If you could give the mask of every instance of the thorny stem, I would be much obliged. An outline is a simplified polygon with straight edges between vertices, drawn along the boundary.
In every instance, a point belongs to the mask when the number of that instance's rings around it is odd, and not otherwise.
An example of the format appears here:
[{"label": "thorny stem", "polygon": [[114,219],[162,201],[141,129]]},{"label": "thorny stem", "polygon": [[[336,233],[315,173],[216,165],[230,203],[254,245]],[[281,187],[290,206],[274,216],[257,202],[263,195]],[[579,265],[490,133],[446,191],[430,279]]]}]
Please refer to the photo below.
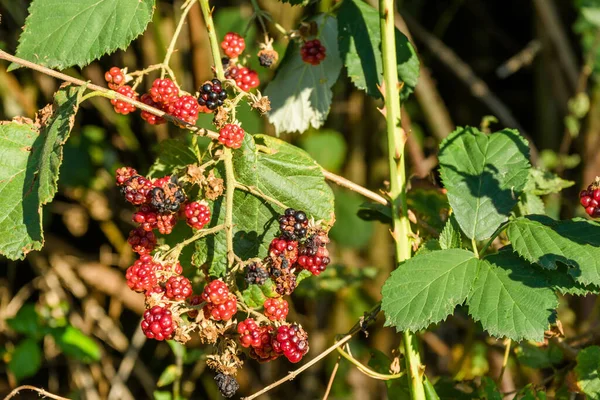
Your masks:
[{"label": "thorny stem", "polygon": [[[401,114],[399,91],[402,87],[398,80],[395,35],[394,13],[395,7],[394,0],[379,0],[379,8],[383,63],[385,110],[388,144],[388,153],[390,172],[390,193],[393,221],[393,237],[396,248],[396,260],[397,264],[411,257],[411,229],[408,214],[406,194],[406,180],[404,147],[407,137],[400,124]],[[415,400],[425,400],[425,395],[422,376],[423,372],[418,347],[417,337],[408,331],[403,331],[403,341],[406,364],[409,376],[411,398]]]},{"label": "thorny stem", "polygon": [[[235,189],[236,181],[233,168],[233,164],[232,149],[225,147],[223,151],[223,158],[226,174],[226,182],[225,205],[226,208],[225,219],[228,267],[231,268],[235,260],[235,255],[233,247],[233,198]],[[212,17],[212,13],[208,0],[199,0],[207,29],[213,60],[215,67],[217,78],[223,81],[225,77],[220,55],[220,48]]]},{"label": "thorny stem", "polygon": [[64,74],[42,66],[14,56],[0,50],[0,59],[15,63],[64,81],[79,86],[86,86],[87,89],[98,92],[98,95],[111,99],[118,99],[133,105],[137,108],[185,127],[185,128],[198,134],[213,139],[218,139],[218,133],[201,128],[199,128],[185,121],[170,115],[163,111],[145,104],[141,102],[120,94],[114,91]]},{"label": "thorny stem", "polygon": [[4,399],[5,400],[11,399],[18,395],[20,391],[25,390],[31,390],[37,392],[41,396],[50,398],[58,400],[68,400],[70,399],[57,395],[53,394],[41,388],[39,388],[29,385],[23,385],[16,388],[7,395]]}]

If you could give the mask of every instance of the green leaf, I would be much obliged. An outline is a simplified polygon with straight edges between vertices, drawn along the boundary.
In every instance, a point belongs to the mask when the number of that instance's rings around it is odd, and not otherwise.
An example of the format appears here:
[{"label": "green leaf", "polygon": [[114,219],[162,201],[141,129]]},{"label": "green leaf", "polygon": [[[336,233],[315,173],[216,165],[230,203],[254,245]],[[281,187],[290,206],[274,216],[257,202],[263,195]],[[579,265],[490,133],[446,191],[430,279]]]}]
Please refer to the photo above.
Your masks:
[{"label": "green leaf", "polygon": [[591,284],[600,285],[600,224],[588,220],[578,219],[563,221],[556,221],[544,216],[532,216],[517,218],[508,225],[507,234],[512,243],[513,249],[523,258],[544,268],[553,270],[557,268],[557,261],[570,267],[569,272],[577,281],[586,285]]},{"label": "green leaf", "polygon": [[391,215],[391,210],[389,206],[383,205],[378,203],[364,202],[360,206],[357,212],[357,216],[362,219],[366,221],[378,221],[383,223],[390,224],[392,220]]},{"label": "green leaf", "polygon": [[542,341],[544,337],[544,332],[553,321],[558,301],[552,289],[547,286],[545,280],[526,262],[510,251],[505,250],[496,254],[490,255],[480,262],[480,269],[477,278],[467,299],[470,314],[476,321],[480,321],[484,329],[496,337],[506,337],[516,341],[523,339],[538,341]]},{"label": "green leaf", "polygon": [[300,142],[300,146],[319,164],[325,169],[335,172],[341,168],[346,156],[347,148],[346,142],[343,135],[336,131],[332,130],[321,130],[313,134],[307,136],[303,136]]},{"label": "green leaf", "polygon": [[543,274],[549,284],[554,290],[558,290],[561,294],[566,295],[566,294],[578,296],[585,296],[589,294],[600,294],[600,288],[595,285],[585,285],[579,282],[575,281],[575,279],[569,272],[567,267],[560,264],[556,270],[542,270],[538,272]]},{"label": "green leaf", "polygon": [[169,139],[161,142],[156,153],[157,157],[154,163],[151,167],[148,176],[153,178],[171,174],[176,171],[184,168],[191,164],[195,164],[199,161],[196,156],[188,144],[182,141],[173,139]]},{"label": "green leaf", "polygon": [[[313,217],[317,220],[333,221],[334,212],[334,198],[333,193],[326,181],[319,165],[304,151],[279,139],[263,135],[246,136],[242,149],[234,155],[234,167],[237,180],[243,184],[257,188],[263,193],[278,200],[287,206],[305,211],[309,217]],[[258,148],[257,144],[268,148],[266,153]]]},{"label": "green leaf", "polygon": [[249,287],[242,292],[242,296],[246,305],[252,308],[262,307],[266,299],[265,295],[263,293],[258,285],[252,284],[254,285],[249,285]]},{"label": "green leaf", "polygon": [[77,108],[78,95],[85,89],[66,86],[56,92],[53,105],[43,109],[38,116],[39,123],[24,119],[11,122],[0,122],[0,151],[2,158],[0,173],[0,253],[11,259],[23,259],[31,250],[40,250],[44,242],[42,227],[42,205],[49,203],[56,193],[59,168],[61,164],[63,146],[69,136]]},{"label": "green leaf", "polygon": [[432,252],[434,251],[443,250],[441,246],[439,241],[436,239],[430,239],[420,246],[415,254],[415,255],[419,255]]},{"label": "green leaf", "polygon": [[395,326],[397,331],[406,330],[416,331],[443,320],[453,312],[454,308],[465,300],[477,273],[478,261],[471,252],[460,249],[448,249],[450,250],[433,251],[413,257],[400,265],[389,277],[382,288],[382,309],[386,316],[386,326]]},{"label": "green leaf", "polygon": [[482,385],[480,389],[480,394],[482,399],[489,400],[502,400],[503,397],[498,388],[496,384],[492,378],[485,376],[482,379]]},{"label": "green leaf", "polygon": [[356,211],[363,202],[362,198],[355,193],[347,190],[335,189],[335,208],[336,222],[330,232],[330,237],[342,246],[360,249],[366,247],[369,243],[373,233],[373,224],[363,220],[356,215]]},{"label": "green leaf", "polygon": [[573,186],[575,182],[562,179],[557,174],[537,168],[531,168],[529,172],[529,178],[523,190],[524,192],[533,194],[538,196],[545,195],[552,193],[557,193],[566,188]]},{"label": "green leaf", "polygon": [[315,66],[304,62],[300,55],[300,45],[294,41],[290,41],[285,56],[277,70],[275,78],[270,82],[265,91],[271,102],[271,110],[268,114],[268,119],[274,126],[277,134],[284,132],[304,132],[310,127],[318,128],[323,125],[328,115],[332,99],[332,87],[338,79],[342,64],[339,55],[337,40],[337,21],[334,17],[326,15],[320,15],[313,19],[318,26],[318,33],[317,37],[327,49],[327,56],[319,65]]},{"label": "green leaf", "polygon": [[35,375],[41,366],[42,356],[40,346],[35,339],[27,339],[20,342],[11,355],[10,361],[8,363],[8,368],[14,375],[17,381],[19,381],[25,378]]},{"label": "green leaf", "polygon": [[64,69],[74,65],[82,67],[106,54],[121,49],[126,49],[130,42],[143,32],[152,18],[155,0],[79,0],[75,3],[61,0],[34,0],[30,6],[24,30],[20,37],[16,55],[27,60],[52,68]]},{"label": "green leaf", "polygon": [[600,347],[596,346],[590,346],[582,350],[581,349],[577,355],[577,364],[574,370],[577,380],[577,384],[582,393],[583,393],[591,400],[596,400],[600,399]]},{"label": "green leaf", "polygon": [[457,129],[441,143],[439,157],[442,181],[448,192],[448,198],[459,224],[466,235],[472,239],[483,240],[489,238],[502,223],[506,221],[528,179],[530,165],[528,160],[529,150],[527,143],[516,131],[507,129],[487,135],[472,127]]},{"label": "green leaf", "polygon": [[545,214],[545,204],[539,196],[529,193],[521,193],[521,195],[517,204],[516,209],[518,213],[517,216],[524,216],[532,214]]},{"label": "green leaf", "polygon": [[514,349],[519,363],[535,369],[549,368],[556,364],[559,364],[563,359],[562,351],[554,345],[551,344],[547,346],[541,347],[525,342]]},{"label": "green leaf", "polygon": [[7,320],[7,322],[11,329],[17,332],[31,337],[38,338],[40,335],[41,328],[40,319],[35,309],[35,304],[31,303],[27,303],[21,307],[16,316]]},{"label": "green leaf", "polygon": [[439,240],[440,247],[443,249],[460,248],[462,247],[462,236],[460,228],[454,216],[455,215],[451,215],[445,225],[440,235]]},{"label": "green leaf", "polygon": [[172,364],[166,367],[161,374],[156,385],[158,386],[156,387],[163,387],[168,385],[174,382],[176,377],[177,377],[177,373],[178,369],[177,366]]},{"label": "green leaf", "polygon": [[154,400],[172,400],[172,396],[171,392],[167,391],[155,391],[153,392]]},{"label": "green leaf", "polygon": [[582,7],[580,11],[582,16],[590,23],[594,25],[596,27],[600,27],[600,7]]},{"label": "green leaf", "polygon": [[94,340],[73,326],[68,326],[64,328],[56,329],[51,331],[53,337],[58,345],[66,355],[74,357],[79,360],[88,363],[95,361],[99,361],[101,356],[101,352],[99,347]]},{"label": "green leaf", "polygon": [[407,199],[408,207],[416,216],[418,221],[427,223],[428,227],[440,233],[446,224],[446,216],[450,208],[446,195],[438,189],[422,188],[418,188],[407,192]]},{"label": "green leaf", "polygon": [[[321,169],[306,152],[279,139],[262,135],[246,135],[241,149],[234,152],[234,167],[236,178],[239,183],[257,189],[265,195],[278,200],[289,207],[305,211],[308,216],[328,223],[332,222],[334,214],[334,198],[331,189],[325,180]],[[257,257],[264,258],[267,254],[269,244],[278,231],[277,217],[283,213],[284,209],[242,190],[236,190],[234,194],[233,207],[234,241],[234,252],[243,259]],[[215,235],[196,242],[195,265],[210,264],[209,273],[213,276],[223,276],[226,270],[226,249],[225,232],[221,231]],[[224,223],[225,211],[221,199],[212,204],[213,217],[211,226]]]},{"label": "green leaf", "polygon": [[[339,24],[338,28],[340,53],[348,72],[350,79],[358,89],[364,90],[371,96],[378,98],[382,97],[378,87],[382,85],[383,77],[379,12],[365,2],[358,0],[349,0],[343,2],[339,10],[338,16]],[[408,40],[400,31],[396,29],[396,42],[398,73],[399,79],[405,83],[401,93],[401,97],[406,97],[413,90],[417,83],[419,72],[419,60],[413,47]]]},{"label": "green leaf", "polygon": [[178,358],[184,359],[186,355],[186,351],[187,351],[186,347],[180,343],[174,340],[168,340],[167,343],[171,349],[175,357]]}]

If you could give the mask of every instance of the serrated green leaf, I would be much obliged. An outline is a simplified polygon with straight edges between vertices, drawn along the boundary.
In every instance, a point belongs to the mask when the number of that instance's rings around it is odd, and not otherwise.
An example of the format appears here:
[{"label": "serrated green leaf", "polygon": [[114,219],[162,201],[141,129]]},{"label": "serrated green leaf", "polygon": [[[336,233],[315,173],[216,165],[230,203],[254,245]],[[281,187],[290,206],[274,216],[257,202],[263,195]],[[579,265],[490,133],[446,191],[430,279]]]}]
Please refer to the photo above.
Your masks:
[{"label": "serrated green leaf", "polygon": [[472,127],[457,129],[440,144],[439,158],[443,183],[448,191],[448,198],[460,226],[468,238],[482,240],[489,238],[502,223],[506,221],[527,181],[530,165],[528,160],[529,150],[527,143],[516,131],[507,129],[488,135]]},{"label": "serrated green leaf", "polygon": [[578,219],[563,221],[556,221],[544,216],[530,216],[516,219],[508,225],[507,234],[512,243],[513,250],[525,259],[544,268],[553,270],[557,268],[557,261],[570,267],[569,272],[577,281],[586,285],[591,284],[600,285],[600,224],[588,220]]},{"label": "serrated green leaf", "polygon": [[524,216],[532,214],[545,214],[545,205],[543,201],[539,196],[529,193],[522,193],[517,204],[516,209],[516,214],[519,216]]},{"label": "serrated green leaf", "polygon": [[[264,194],[281,202],[289,207],[305,211],[308,216],[331,224],[334,213],[334,200],[333,193],[325,180],[321,169],[309,155],[301,149],[275,138],[262,135],[246,135],[241,149],[234,152],[234,172],[239,183],[257,189]],[[278,231],[277,217],[283,213],[284,209],[242,190],[236,190],[234,194],[233,209],[234,239],[234,252],[243,259],[257,257],[264,258],[267,254],[269,244]],[[215,235],[197,241],[193,263],[198,266],[208,262],[211,276],[222,277],[226,270],[226,249],[225,232],[221,231]],[[211,226],[224,223],[225,212],[221,199],[212,204],[213,216]],[[257,148],[256,141],[269,151],[265,153]]]},{"label": "serrated green leaf", "polygon": [[302,270],[297,276],[296,283],[297,281],[297,285],[298,285],[304,280],[308,278],[313,276],[311,272],[307,270]]},{"label": "serrated green leaf", "polygon": [[332,99],[332,92],[331,88],[337,80],[342,66],[337,43],[337,21],[334,17],[327,15],[320,15],[311,20],[318,25],[318,33],[317,37],[327,49],[327,56],[319,65],[314,66],[303,61],[300,54],[300,45],[294,41],[290,41],[285,56],[277,70],[275,77],[269,84],[265,90],[265,94],[270,98],[271,110],[268,114],[268,119],[274,126],[277,134],[284,132],[305,132],[309,127],[318,128],[323,125],[328,115]]},{"label": "serrated green leaf", "polygon": [[529,178],[523,190],[526,193],[530,193],[538,196],[545,195],[552,193],[557,193],[566,188],[573,186],[575,182],[562,179],[557,174],[537,168],[531,168],[529,172]]},{"label": "serrated green leaf", "polygon": [[16,316],[7,320],[7,322],[11,329],[19,333],[35,338],[40,336],[41,332],[41,328],[40,319],[35,309],[35,304],[31,303],[27,303],[21,307]]},{"label": "serrated green leaf", "polygon": [[154,0],[79,0],[75,3],[62,0],[34,0],[30,6],[24,30],[20,37],[16,55],[27,60],[52,68],[64,69],[74,65],[82,67],[106,54],[121,49],[126,49],[130,42],[143,32],[152,18],[154,7]]},{"label": "serrated green leaf", "polygon": [[415,255],[421,255],[427,253],[434,252],[432,251],[445,250],[441,247],[440,242],[436,239],[430,239],[420,246],[416,252]]},{"label": "serrated green leaf", "polygon": [[429,252],[416,256],[399,265],[386,281],[382,289],[382,308],[386,317],[386,326],[395,326],[398,331],[405,330],[416,331],[443,320],[453,312],[454,308],[465,300],[477,273],[478,261],[471,252],[460,249],[452,249]]},{"label": "serrated green leaf", "polygon": [[266,299],[264,294],[260,289],[259,285],[252,284],[246,289],[242,292],[242,296],[246,305],[252,308],[262,307],[264,303]]},{"label": "serrated green leaf", "polygon": [[574,370],[577,380],[577,384],[580,390],[591,400],[596,400],[600,399],[600,347],[596,346],[590,346],[582,350],[581,349],[577,355],[577,364]]},{"label": "serrated green leaf", "polygon": [[[340,54],[348,71],[348,76],[357,88],[365,91],[371,96],[378,98],[382,97],[378,87],[382,84],[383,76],[379,12],[365,2],[358,0],[349,0],[343,2],[339,10],[338,16],[339,26],[338,25]],[[412,91],[417,83],[419,72],[419,60],[413,47],[408,40],[400,31],[396,29],[396,43],[398,72],[399,78],[405,84],[401,93],[401,97],[406,98]]]},{"label": "serrated green leaf", "polygon": [[341,167],[344,161],[347,151],[347,146],[343,135],[337,131],[331,130],[321,130],[307,136],[303,136],[300,142],[300,146],[319,164],[325,169],[334,172],[338,171]]},{"label": "serrated green leaf", "polygon": [[51,330],[51,333],[57,344],[66,355],[71,356],[86,363],[100,360],[101,354],[100,348],[95,341],[78,329],[72,326],[66,326],[68,327]]},{"label": "serrated green leaf", "polygon": [[478,276],[467,299],[470,314],[476,321],[480,321],[484,329],[496,337],[506,337],[516,341],[524,339],[538,341],[542,341],[544,337],[544,332],[555,317],[555,309],[559,303],[552,289],[547,286],[544,278],[535,272],[529,264],[510,251],[502,251],[487,257],[481,261]]},{"label": "serrated green leaf", "polygon": [[152,178],[168,175],[189,165],[197,163],[198,159],[188,144],[180,140],[168,139],[161,142],[159,146],[159,151],[157,151],[157,157],[154,163],[150,168],[148,176]]},{"label": "serrated green leaf", "polygon": [[11,259],[23,259],[31,250],[40,250],[44,242],[42,227],[42,206],[50,202],[56,193],[59,168],[61,164],[63,146],[69,136],[77,109],[78,95],[85,89],[81,87],[76,88],[67,86],[56,92],[52,109],[48,106],[41,111],[39,124],[26,120],[7,122],[0,122],[0,153],[2,161],[0,171],[0,253]]},{"label": "serrated green leaf", "polygon": [[42,358],[42,354],[40,349],[40,345],[35,339],[27,339],[20,342],[11,355],[10,361],[8,363],[8,368],[13,374],[18,382],[24,378],[25,378],[35,375],[41,366]]},{"label": "serrated green leaf", "polygon": [[174,382],[176,377],[177,377],[177,370],[178,372],[177,366],[172,364],[166,367],[161,374],[157,382],[157,387],[163,387],[168,385]]},{"label": "serrated green leaf", "polygon": [[556,270],[542,270],[538,272],[546,278],[548,283],[553,289],[558,291],[564,295],[585,296],[589,294],[600,294],[600,288],[595,285],[585,285],[576,281],[574,277],[569,272],[567,267],[560,264]]},{"label": "serrated green leaf", "polygon": [[453,215],[451,215],[445,225],[441,233],[439,238],[439,242],[441,249],[462,248],[462,236],[460,228],[457,221]]}]

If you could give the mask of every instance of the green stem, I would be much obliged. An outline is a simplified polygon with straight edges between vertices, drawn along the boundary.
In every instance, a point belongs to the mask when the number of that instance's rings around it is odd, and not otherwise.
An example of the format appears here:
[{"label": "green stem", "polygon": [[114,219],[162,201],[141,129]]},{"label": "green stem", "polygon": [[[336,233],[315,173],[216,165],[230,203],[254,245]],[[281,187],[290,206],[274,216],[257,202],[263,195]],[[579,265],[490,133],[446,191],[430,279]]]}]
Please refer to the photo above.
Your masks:
[{"label": "green stem", "polygon": [[471,240],[473,251],[476,257],[478,258],[480,257],[479,253],[480,254],[477,247],[477,243],[475,239],[474,238]]},{"label": "green stem", "polygon": [[[226,182],[225,205],[226,210],[225,217],[225,222],[227,249],[228,266],[231,268],[235,260],[235,254],[233,248],[233,199],[236,183],[233,167],[232,149],[225,147],[223,150],[223,157],[226,173]],[[221,80],[225,79],[223,67],[221,60],[220,48],[212,16],[212,12],[208,0],[198,0],[205,20],[214,64],[216,72],[217,78]]]},{"label": "green stem", "polygon": [[165,69],[164,67],[169,65],[171,57],[174,51],[177,40],[181,32],[183,26],[186,20],[188,14],[194,4],[194,0],[188,0],[184,5],[184,9],[181,16],[178,24],[172,38],[168,49],[162,64],[163,64],[162,72],[161,74],[161,78],[164,78],[164,73]]},{"label": "green stem", "polygon": [[232,151],[230,148],[224,147],[224,162],[226,173],[226,194],[225,203],[226,207],[225,222],[227,249],[228,266],[231,268],[234,265],[235,255],[233,248],[233,198],[236,185],[236,181],[233,168],[232,157]]},{"label": "green stem", "polygon": [[[397,264],[411,257],[411,229],[408,214],[406,194],[406,180],[404,147],[406,140],[406,134],[400,125],[401,113],[399,91],[401,86],[398,80],[394,21],[393,17],[395,8],[393,0],[379,0],[379,7],[383,65],[385,108],[388,144],[388,153],[390,173],[390,192],[393,220],[393,237],[395,242],[396,258]],[[403,334],[403,343],[412,399],[425,400],[425,394],[422,376],[423,370],[420,359],[417,336],[406,330]]]},{"label": "green stem", "polygon": [[199,0],[201,8],[205,21],[209,37],[209,41],[216,73],[218,79],[223,80],[225,79],[223,66],[221,60],[220,52],[220,48],[218,40],[213,21],[212,14],[208,0]]}]

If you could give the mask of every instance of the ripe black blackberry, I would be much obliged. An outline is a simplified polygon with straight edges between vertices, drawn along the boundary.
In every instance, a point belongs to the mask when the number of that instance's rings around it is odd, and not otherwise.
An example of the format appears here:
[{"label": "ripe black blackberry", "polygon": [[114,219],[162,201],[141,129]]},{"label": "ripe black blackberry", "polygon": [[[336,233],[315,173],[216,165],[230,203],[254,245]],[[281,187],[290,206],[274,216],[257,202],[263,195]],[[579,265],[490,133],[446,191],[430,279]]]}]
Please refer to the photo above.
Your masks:
[{"label": "ripe black blackberry", "polygon": [[280,230],[283,238],[295,241],[304,239],[307,234],[308,220],[306,214],[302,211],[296,210],[292,208],[285,209],[285,214],[279,217]]},{"label": "ripe black blackberry", "polygon": [[221,394],[226,398],[230,398],[234,396],[236,392],[239,389],[239,385],[235,378],[229,375],[226,375],[222,373],[218,373],[214,379]]},{"label": "ripe black blackberry", "polygon": [[269,273],[258,263],[254,263],[246,266],[245,281],[249,284],[255,284],[260,285],[264,284],[269,277]]},{"label": "ripe black blackberry", "polygon": [[169,181],[160,187],[154,187],[150,193],[150,203],[155,210],[160,213],[174,213],[178,212],[181,206],[186,200],[186,196],[182,188],[172,181]]},{"label": "ripe black blackberry", "polygon": [[222,87],[221,81],[218,79],[213,79],[213,80],[202,85],[200,89],[200,94],[198,100],[199,106],[204,106],[210,110],[214,110],[223,105],[224,102],[227,98],[227,93]]}]

